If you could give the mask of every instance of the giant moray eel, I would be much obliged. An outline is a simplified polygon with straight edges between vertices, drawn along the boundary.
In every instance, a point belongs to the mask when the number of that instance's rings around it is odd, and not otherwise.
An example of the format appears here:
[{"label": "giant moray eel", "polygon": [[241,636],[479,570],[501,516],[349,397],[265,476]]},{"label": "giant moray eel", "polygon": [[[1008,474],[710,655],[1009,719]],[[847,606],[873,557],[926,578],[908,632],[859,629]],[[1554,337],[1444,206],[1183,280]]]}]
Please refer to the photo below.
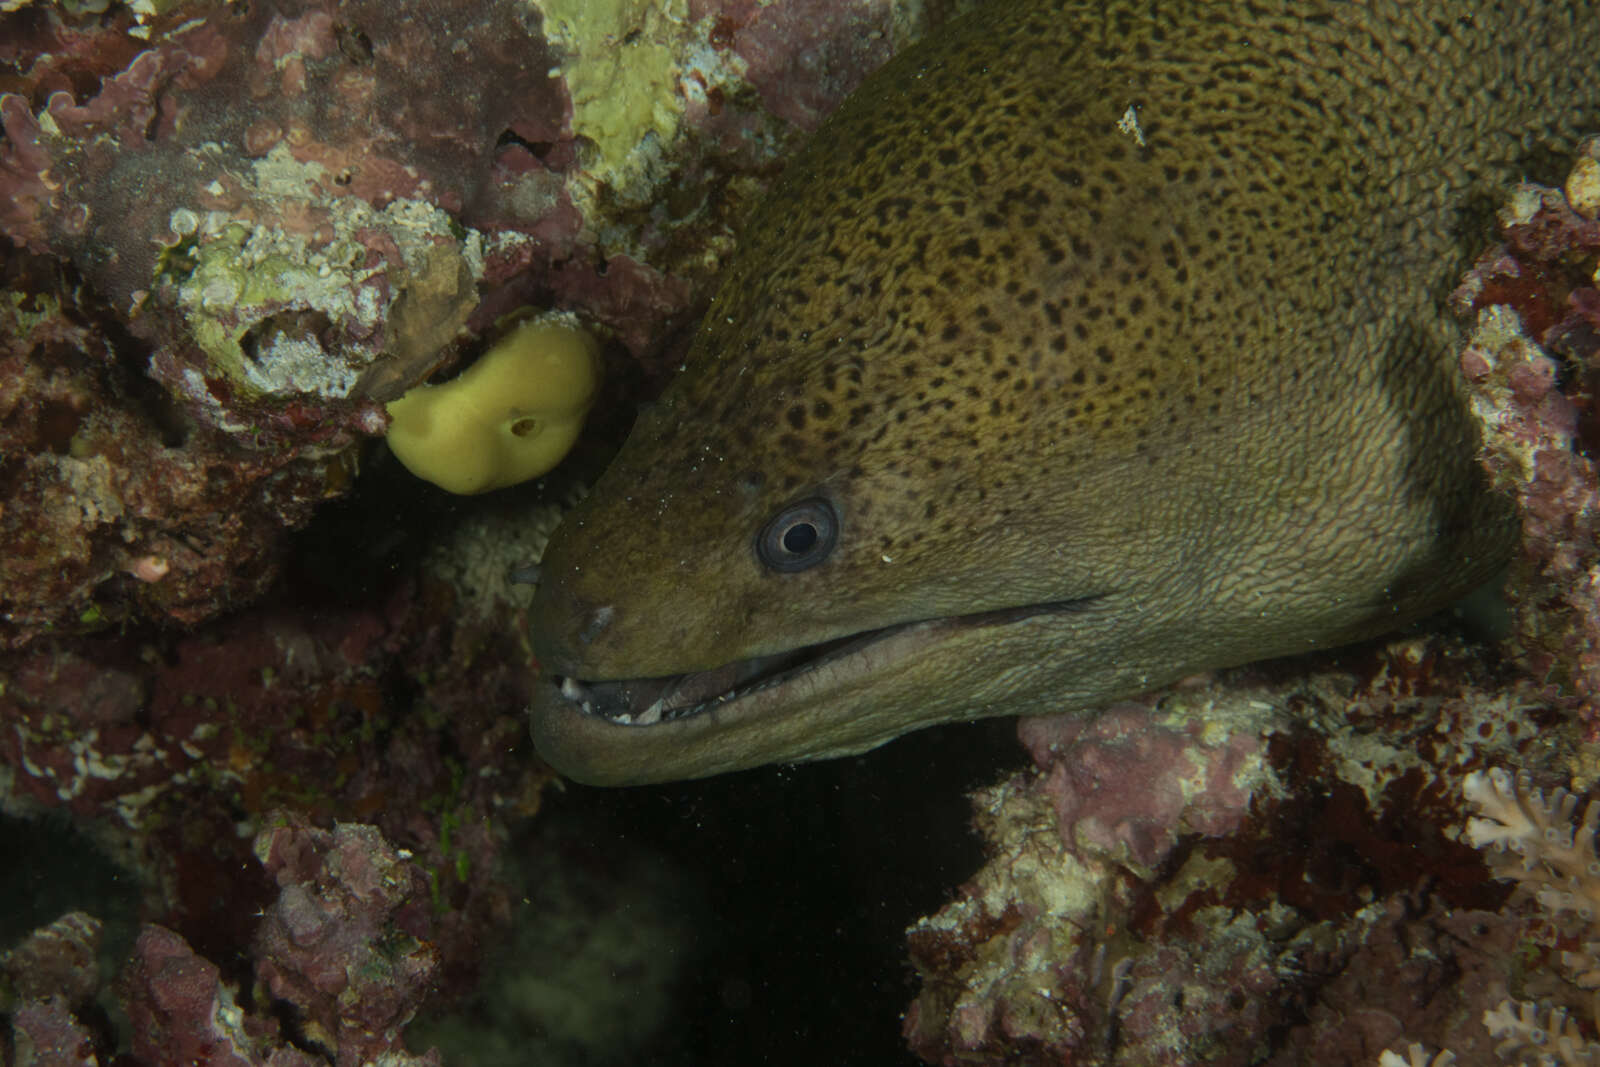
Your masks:
[{"label": "giant moray eel", "polygon": [[1484,582],[1507,558],[1514,526],[1507,504],[1486,493],[1452,356],[1457,332],[1441,302],[1487,231],[1483,216],[1540,153],[1569,151],[1579,130],[1600,128],[1600,23],[1590,1],[994,0],[867,79],[792,162],[752,220],[681,372],[639,420],[619,456],[550,542],[533,611],[533,645],[545,672],[532,712],[537,747],[556,768],[583,782],[618,784],[703,776],[759,764],[853,754],[925,725],[990,715],[1084,710],[1203,669],[1340,644],[1417,619]]}]

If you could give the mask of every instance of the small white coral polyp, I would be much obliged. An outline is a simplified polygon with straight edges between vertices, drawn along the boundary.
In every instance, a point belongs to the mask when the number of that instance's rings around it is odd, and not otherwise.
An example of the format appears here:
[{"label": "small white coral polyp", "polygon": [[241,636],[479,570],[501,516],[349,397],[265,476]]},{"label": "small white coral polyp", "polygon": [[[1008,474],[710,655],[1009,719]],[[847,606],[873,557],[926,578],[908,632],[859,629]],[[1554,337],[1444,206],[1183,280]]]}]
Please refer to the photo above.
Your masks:
[{"label": "small white coral polyp", "polygon": [[1414,1043],[1409,1046],[1405,1058],[1393,1051],[1383,1051],[1378,1062],[1379,1067],[1454,1067],[1456,1060],[1455,1053],[1446,1050],[1430,1056],[1422,1045]]}]

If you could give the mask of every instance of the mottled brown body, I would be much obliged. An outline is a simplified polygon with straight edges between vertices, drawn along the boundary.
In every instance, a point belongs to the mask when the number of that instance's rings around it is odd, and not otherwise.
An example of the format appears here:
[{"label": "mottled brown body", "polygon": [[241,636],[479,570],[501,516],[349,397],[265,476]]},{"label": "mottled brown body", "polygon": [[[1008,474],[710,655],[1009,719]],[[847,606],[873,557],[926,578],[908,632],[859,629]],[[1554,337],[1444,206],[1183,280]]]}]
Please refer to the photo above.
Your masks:
[{"label": "mottled brown body", "polygon": [[[553,539],[534,612],[534,643],[546,672],[587,681],[681,674],[902,623],[1053,603],[1058,609],[910,628],[829,665],[674,722],[632,727],[585,714],[546,684],[533,709],[540,751],[575,778],[601,782],[649,781],[859,751],[926,723],[986,715],[1086,709],[1197,670],[1337,644],[1418,618],[1483,582],[1506,558],[1514,529],[1506,504],[1486,494],[1452,356],[1456,334],[1442,299],[1487,233],[1479,218],[1539,152],[1561,151],[1600,120],[1591,68],[1600,32],[1587,4],[996,2],[893,61],[857,91],[791,166],[753,222],[681,374],[641,420],[617,461]],[[798,499],[822,496],[839,512],[839,543],[823,562],[792,574],[764,567],[752,544],[768,518]]]}]

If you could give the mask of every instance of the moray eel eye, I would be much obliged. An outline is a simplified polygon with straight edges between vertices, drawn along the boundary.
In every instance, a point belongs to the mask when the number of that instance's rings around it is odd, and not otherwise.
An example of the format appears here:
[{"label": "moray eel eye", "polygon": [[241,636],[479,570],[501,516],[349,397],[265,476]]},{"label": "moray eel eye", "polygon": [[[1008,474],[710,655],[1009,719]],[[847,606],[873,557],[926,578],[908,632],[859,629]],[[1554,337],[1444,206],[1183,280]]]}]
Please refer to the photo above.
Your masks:
[{"label": "moray eel eye", "polygon": [[837,542],[839,526],[835,509],[826,499],[816,497],[791,504],[780,511],[765,524],[756,540],[757,556],[767,568],[780,572],[796,572],[810,568],[828,558]]}]

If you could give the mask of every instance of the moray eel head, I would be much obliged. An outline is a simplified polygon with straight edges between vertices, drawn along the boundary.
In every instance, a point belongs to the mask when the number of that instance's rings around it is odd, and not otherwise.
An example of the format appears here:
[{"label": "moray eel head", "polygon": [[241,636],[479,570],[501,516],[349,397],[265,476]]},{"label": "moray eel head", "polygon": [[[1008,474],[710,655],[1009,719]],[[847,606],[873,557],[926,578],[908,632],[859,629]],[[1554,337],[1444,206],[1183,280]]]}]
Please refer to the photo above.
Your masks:
[{"label": "moray eel head", "polygon": [[[998,702],[1007,689],[971,669],[1012,641],[1029,648],[1055,645],[1103,611],[1110,580],[1091,560],[1063,560],[1053,541],[1071,521],[1069,499],[1029,502],[1026,476],[1009,487],[995,480],[986,495],[994,521],[977,524],[950,503],[981,460],[970,438],[948,457],[921,453],[918,435],[878,399],[864,399],[872,375],[819,358],[792,362],[755,389],[764,402],[711,374],[702,379],[702,397],[675,388],[641,418],[622,455],[562,526],[545,557],[536,605],[536,651],[550,680],[541,690],[534,723],[540,751],[579,781],[614,783],[693,777],[764,763],[858,752],[932,720],[980,714],[986,685]],[[688,465],[660,463],[662,455],[693,455]],[[851,403],[874,414],[850,424]],[[953,693],[965,672],[973,688]],[[706,420],[706,401],[720,410]]]},{"label": "moray eel head", "polygon": [[[582,782],[618,784],[704,776],[756,765],[857,753],[922,725],[999,714],[1089,709],[1196,671],[1351,641],[1414,620],[1483,582],[1504,560],[1514,532],[1507,505],[1487,494],[1473,458],[1476,437],[1450,363],[1452,329],[1431,293],[1447,285],[1461,255],[1418,236],[1449,230],[1435,184],[1390,182],[1369,160],[1411,159],[1432,134],[1380,152],[1335,47],[1324,71],[1307,59],[1287,74],[1229,60],[1229,48],[1279,56],[1248,24],[1093,48],[1100,5],[995,4],[898,58],[856,92],[793,163],[752,221],[680,373],[640,419],[614,463],[551,539],[533,609],[533,644],[543,672],[532,711],[536,745],[553,766]],[[1130,128],[1128,96],[1107,86],[1137,86],[1146,108]],[[1315,102],[1335,89],[1352,103],[1325,111]],[[1372,35],[1352,29],[1348,48],[1371,47]]]}]

